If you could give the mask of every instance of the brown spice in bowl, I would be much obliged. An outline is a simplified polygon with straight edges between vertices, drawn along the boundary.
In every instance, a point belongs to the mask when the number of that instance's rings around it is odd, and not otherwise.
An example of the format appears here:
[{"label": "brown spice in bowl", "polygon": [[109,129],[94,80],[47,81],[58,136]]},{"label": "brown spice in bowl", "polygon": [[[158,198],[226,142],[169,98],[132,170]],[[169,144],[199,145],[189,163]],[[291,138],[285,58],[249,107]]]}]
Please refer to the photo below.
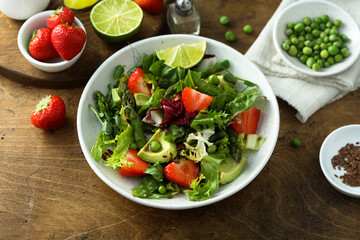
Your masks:
[{"label": "brown spice in bowl", "polygon": [[[342,181],[344,183],[348,185],[353,187],[357,187],[360,186],[360,146],[357,146],[351,143],[349,143],[340,149],[338,154],[334,156],[331,160],[333,168],[336,169],[337,166],[339,170],[342,168],[347,172],[343,175],[339,177]],[[360,142],[355,143],[358,145],[359,143]],[[334,176],[338,177],[337,175]]]}]

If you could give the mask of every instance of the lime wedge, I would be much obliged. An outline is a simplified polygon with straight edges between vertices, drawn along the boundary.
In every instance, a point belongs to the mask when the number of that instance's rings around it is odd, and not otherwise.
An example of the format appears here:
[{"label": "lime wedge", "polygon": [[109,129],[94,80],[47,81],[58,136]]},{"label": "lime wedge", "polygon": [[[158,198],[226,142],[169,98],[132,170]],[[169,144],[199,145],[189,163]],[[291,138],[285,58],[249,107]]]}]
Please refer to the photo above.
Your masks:
[{"label": "lime wedge", "polygon": [[180,66],[184,68],[189,68],[193,67],[199,63],[202,59],[205,53],[206,49],[206,41],[201,41],[203,42],[199,42],[191,44],[182,44],[177,46],[164,49],[159,51],[155,50],[157,57],[161,60],[165,60],[165,64],[170,65],[168,66],[175,67]]},{"label": "lime wedge", "polygon": [[143,13],[140,7],[134,2],[130,0],[103,0],[94,6],[90,14],[90,20],[95,32],[97,33],[99,37],[109,42],[119,42],[124,41],[134,36],[138,31],[141,25],[143,18]]},{"label": "lime wedge", "polygon": [[74,10],[80,10],[89,7],[93,5],[100,0],[64,0],[64,4],[66,8],[67,7]]}]

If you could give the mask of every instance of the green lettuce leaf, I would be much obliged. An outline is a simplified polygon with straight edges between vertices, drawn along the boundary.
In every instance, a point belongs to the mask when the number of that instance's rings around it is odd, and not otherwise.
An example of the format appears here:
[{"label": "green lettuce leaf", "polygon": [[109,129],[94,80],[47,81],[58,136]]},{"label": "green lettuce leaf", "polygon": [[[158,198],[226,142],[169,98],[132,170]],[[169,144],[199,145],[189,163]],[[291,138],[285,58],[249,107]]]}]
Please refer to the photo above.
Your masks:
[{"label": "green lettuce leaf", "polygon": [[144,174],[145,173],[152,175],[155,179],[159,181],[163,181],[163,168],[161,164],[160,163],[157,163],[150,165],[144,170]]},{"label": "green lettuce leaf", "polygon": [[192,121],[190,126],[197,131],[200,132],[206,129],[210,129],[214,131],[217,126],[220,129],[225,129],[226,127],[226,122],[228,114],[227,114],[223,112],[210,111],[206,110],[202,110]]},{"label": "green lettuce leaf", "polygon": [[225,112],[229,114],[228,118],[230,121],[238,114],[249,109],[253,104],[258,97],[261,96],[258,89],[257,88],[253,88],[248,90],[241,93],[233,100],[227,104],[225,106]]},{"label": "green lettuce leaf", "polygon": [[90,152],[93,157],[95,161],[100,161],[104,153],[108,148],[111,144],[105,140],[106,138],[106,136],[102,130],[97,137],[97,142],[93,145]]},{"label": "green lettuce leaf", "polygon": [[172,197],[178,193],[179,192],[179,188],[174,184],[166,185],[167,190],[165,194],[160,194],[158,191],[159,187],[163,185],[163,183],[157,180],[152,176],[150,175],[146,175],[138,185],[134,188],[132,188],[132,195],[136,197],[145,198],[151,198],[155,199],[164,198],[168,198]]},{"label": "green lettuce leaf", "polygon": [[113,151],[113,153],[110,157],[105,160],[105,166],[108,166],[113,168],[114,169],[118,168],[127,163],[126,159],[126,155],[127,151],[128,150],[131,143],[135,141],[134,137],[133,128],[130,124],[126,127],[128,128],[120,134],[116,136],[115,140],[117,145]]},{"label": "green lettuce leaf", "polygon": [[155,90],[149,100],[142,106],[138,112],[139,116],[140,115],[144,113],[150,108],[155,108],[159,106],[160,106],[161,100],[163,97],[164,99],[164,89],[159,89]]}]

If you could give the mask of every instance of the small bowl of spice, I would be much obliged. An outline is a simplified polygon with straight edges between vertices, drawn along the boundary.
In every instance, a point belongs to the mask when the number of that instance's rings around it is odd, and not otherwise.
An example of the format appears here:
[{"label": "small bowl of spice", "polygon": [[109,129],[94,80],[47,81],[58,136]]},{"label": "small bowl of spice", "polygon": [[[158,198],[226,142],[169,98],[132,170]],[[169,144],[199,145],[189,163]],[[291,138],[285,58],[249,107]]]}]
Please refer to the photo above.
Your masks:
[{"label": "small bowl of spice", "polygon": [[335,130],[326,137],[321,147],[319,155],[320,165],[325,176],[332,186],[340,192],[348,196],[360,198],[360,124],[355,124],[344,126]]}]

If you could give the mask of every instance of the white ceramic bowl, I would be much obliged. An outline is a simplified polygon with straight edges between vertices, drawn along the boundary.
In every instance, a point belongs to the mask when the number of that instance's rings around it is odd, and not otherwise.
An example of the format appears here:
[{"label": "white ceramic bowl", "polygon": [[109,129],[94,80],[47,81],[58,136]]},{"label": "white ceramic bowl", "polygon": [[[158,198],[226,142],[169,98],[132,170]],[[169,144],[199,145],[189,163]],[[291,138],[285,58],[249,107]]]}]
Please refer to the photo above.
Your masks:
[{"label": "white ceramic bowl", "polygon": [[[86,40],[84,44],[82,51],[72,59],[68,61],[64,60],[60,57],[44,62],[34,59],[30,54],[28,50],[28,46],[32,36],[34,30],[40,28],[47,27],[46,20],[48,17],[54,10],[50,10],[41,12],[31,17],[24,22],[19,31],[17,40],[19,49],[23,56],[28,60],[30,64],[43,71],[48,72],[59,72],[64,70],[70,67],[79,59],[85,48]],[[85,28],[78,18],[75,17],[75,21],[74,22],[77,26],[82,28],[86,32]]]},{"label": "white ceramic bowl", "polygon": [[[352,187],[347,185],[343,183],[339,177],[343,175],[345,171],[343,170],[334,169],[332,165],[331,160],[334,156],[338,154],[338,151],[348,143],[357,144],[355,143],[360,142],[360,124],[350,125],[344,126],[335,130],[327,136],[322,145],[320,150],[319,157],[320,165],[323,172],[325,176],[331,185],[340,192],[348,196],[360,198],[360,187]],[[336,178],[335,174],[338,176]]]},{"label": "white ceramic bowl", "polygon": [[[335,4],[327,1],[317,0],[304,0],[291,4],[280,13],[276,18],[273,30],[273,39],[275,47],[278,53],[285,62],[293,68],[300,72],[308,75],[320,77],[333,75],[342,72],[351,66],[358,59],[360,52],[360,44],[358,44],[360,40],[360,32],[359,27],[353,18],[344,10]],[[344,58],[342,62],[334,64],[327,68],[322,68],[318,71],[314,71],[299,61],[298,57],[293,57],[283,50],[281,46],[284,41],[288,38],[285,34],[288,22],[293,22],[295,23],[304,19],[304,17],[310,17],[313,19],[324,14],[329,14],[330,20],[341,19],[343,24],[339,29],[340,32],[347,35],[350,40],[346,42],[350,55],[346,58]]]},{"label": "white ceramic bowl", "polygon": [[6,0],[0,0],[0,11],[4,13],[7,16],[13,19],[20,20],[24,20],[39,12],[44,11],[42,10],[46,9],[49,4],[50,0],[10,0],[12,1]]},{"label": "white ceramic bowl", "polygon": [[[207,38],[190,35],[165,35],[142,40],[134,43],[120,50],[107,59],[96,71],[88,82],[82,94],[79,104],[77,118],[77,127],[80,144],[85,157],[93,171],[108,185],[113,189],[128,199],[147,206],[166,209],[186,209],[199,207],[214,203],[228,197],[242,189],[252,181],[260,172],[268,161],[272,153],[276,143],[279,129],[279,111],[277,101],[268,82],[260,70],[251,62],[240,53],[232,48],[222,43]],[[222,186],[214,193],[210,199],[199,202],[188,201],[186,194],[180,194],[171,199],[146,199],[133,197],[131,194],[131,188],[135,187],[140,181],[140,179],[122,177],[119,173],[111,168],[103,166],[103,163],[94,161],[90,153],[91,148],[96,141],[98,133],[101,131],[101,126],[97,119],[89,107],[89,103],[95,106],[93,95],[97,89],[106,94],[107,88],[107,84],[113,80],[113,71],[117,65],[126,65],[128,69],[132,68],[135,62],[134,53],[138,61],[143,53],[152,54],[156,48],[158,50],[165,48],[178,45],[183,43],[187,44],[207,40],[207,53],[216,55],[219,61],[229,59],[230,63],[229,71],[237,75],[241,78],[251,80],[259,85],[261,93],[267,97],[267,101],[260,101],[258,106],[261,110],[261,116],[259,122],[259,132],[265,135],[266,141],[260,150],[248,156],[248,161],[244,171],[239,178],[232,182]]]}]

